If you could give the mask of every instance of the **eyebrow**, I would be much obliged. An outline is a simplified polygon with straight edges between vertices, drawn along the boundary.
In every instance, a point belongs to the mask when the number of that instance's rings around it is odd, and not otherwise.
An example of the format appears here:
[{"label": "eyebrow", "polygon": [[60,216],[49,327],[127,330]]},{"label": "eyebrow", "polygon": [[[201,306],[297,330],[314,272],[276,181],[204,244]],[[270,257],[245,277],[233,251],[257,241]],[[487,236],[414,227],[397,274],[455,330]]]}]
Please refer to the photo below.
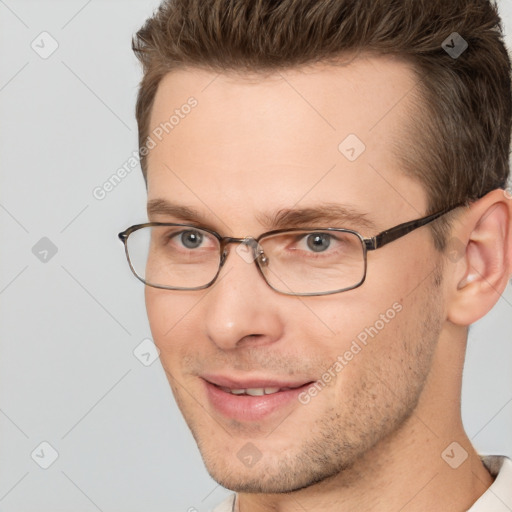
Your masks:
[{"label": "eyebrow", "polygon": [[358,211],[353,207],[330,203],[322,203],[321,205],[303,208],[296,208],[282,209],[272,214],[261,214],[257,217],[261,224],[272,229],[278,229],[288,227],[303,227],[311,226],[315,227],[321,224],[325,227],[338,227],[375,229],[375,224],[363,213]]},{"label": "eyebrow", "polygon": [[[323,203],[319,205],[302,208],[283,208],[271,213],[261,213],[256,215],[256,220],[267,230],[301,227],[338,227],[376,230],[376,224],[369,219],[365,213],[358,211],[355,207],[333,203]],[[182,205],[174,204],[164,199],[151,199],[147,205],[147,212],[150,219],[158,215],[173,217],[181,222],[187,222],[203,226],[213,230],[217,230],[207,221],[212,217],[211,212],[205,215],[190,207]]]}]

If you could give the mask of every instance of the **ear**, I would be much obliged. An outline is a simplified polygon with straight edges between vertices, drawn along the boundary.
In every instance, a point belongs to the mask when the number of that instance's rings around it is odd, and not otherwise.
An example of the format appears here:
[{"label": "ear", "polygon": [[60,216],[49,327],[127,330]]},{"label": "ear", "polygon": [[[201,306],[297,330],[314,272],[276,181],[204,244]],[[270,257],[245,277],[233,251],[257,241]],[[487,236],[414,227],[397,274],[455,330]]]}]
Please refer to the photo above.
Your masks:
[{"label": "ear", "polygon": [[509,192],[497,188],[474,203],[457,220],[451,233],[452,237],[448,243],[445,274],[447,289],[447,319],[457,325],[468,326],[482,317],[496,304],[507,285],[512,269],[512,198]]}]

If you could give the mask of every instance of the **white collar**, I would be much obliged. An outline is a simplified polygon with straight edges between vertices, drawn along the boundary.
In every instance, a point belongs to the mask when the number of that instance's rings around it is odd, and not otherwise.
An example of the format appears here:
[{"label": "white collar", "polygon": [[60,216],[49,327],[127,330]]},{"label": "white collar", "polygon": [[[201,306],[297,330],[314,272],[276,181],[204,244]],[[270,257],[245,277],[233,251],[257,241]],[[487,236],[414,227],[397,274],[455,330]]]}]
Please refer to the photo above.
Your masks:
[{"label": "white collar", "polygon": [[487,490],[474,504],[467,512],[508,512],[512,511],[512,460],[503,456],[483,456],[482,461],[493,477],[496,477],[494,482]]}]

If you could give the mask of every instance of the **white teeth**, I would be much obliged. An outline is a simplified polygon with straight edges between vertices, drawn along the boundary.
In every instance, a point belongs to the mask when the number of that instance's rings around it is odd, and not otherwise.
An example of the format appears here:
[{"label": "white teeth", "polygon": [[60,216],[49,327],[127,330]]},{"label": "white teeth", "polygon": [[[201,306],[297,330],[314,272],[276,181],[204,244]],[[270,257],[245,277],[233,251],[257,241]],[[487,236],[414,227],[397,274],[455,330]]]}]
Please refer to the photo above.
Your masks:
[{"label": "white teeth", "polygon": [[249,388],[245,390],[246,394],[247,394],[251,396],[263,396],[265,393],[265,389],[263,388]]},{"label": "white teeth", "polygon": [[[236,395],[240,395],[244,394],[252,396],[260,396],[277,393],[281,388],[275,387],[271,387],[267,388],[257,388],[237,389],[221,388],[225,391]],[[288,388],[283,388],[284,389],[290,389]]]}]

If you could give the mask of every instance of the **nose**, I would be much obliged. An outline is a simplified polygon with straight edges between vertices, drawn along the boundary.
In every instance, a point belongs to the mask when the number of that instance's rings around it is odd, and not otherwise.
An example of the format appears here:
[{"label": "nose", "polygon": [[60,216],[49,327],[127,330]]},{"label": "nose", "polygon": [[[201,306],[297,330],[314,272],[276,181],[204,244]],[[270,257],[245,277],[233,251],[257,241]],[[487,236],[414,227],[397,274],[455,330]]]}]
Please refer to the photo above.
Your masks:
[{"label": "nose", "polygon": [[224,351],[247,345],[256,346],[271,344],[280,339],[283,333],[284,323],[277,305],[284,297],[273,290],[267,285],[253,260],[251,248],[244,244],[242,245],[232,245],[226,249],[227,253],[225,263],[217,280],[213,285],[203,300],[206,313],[205,319],[207,335],[211,341]]}]

